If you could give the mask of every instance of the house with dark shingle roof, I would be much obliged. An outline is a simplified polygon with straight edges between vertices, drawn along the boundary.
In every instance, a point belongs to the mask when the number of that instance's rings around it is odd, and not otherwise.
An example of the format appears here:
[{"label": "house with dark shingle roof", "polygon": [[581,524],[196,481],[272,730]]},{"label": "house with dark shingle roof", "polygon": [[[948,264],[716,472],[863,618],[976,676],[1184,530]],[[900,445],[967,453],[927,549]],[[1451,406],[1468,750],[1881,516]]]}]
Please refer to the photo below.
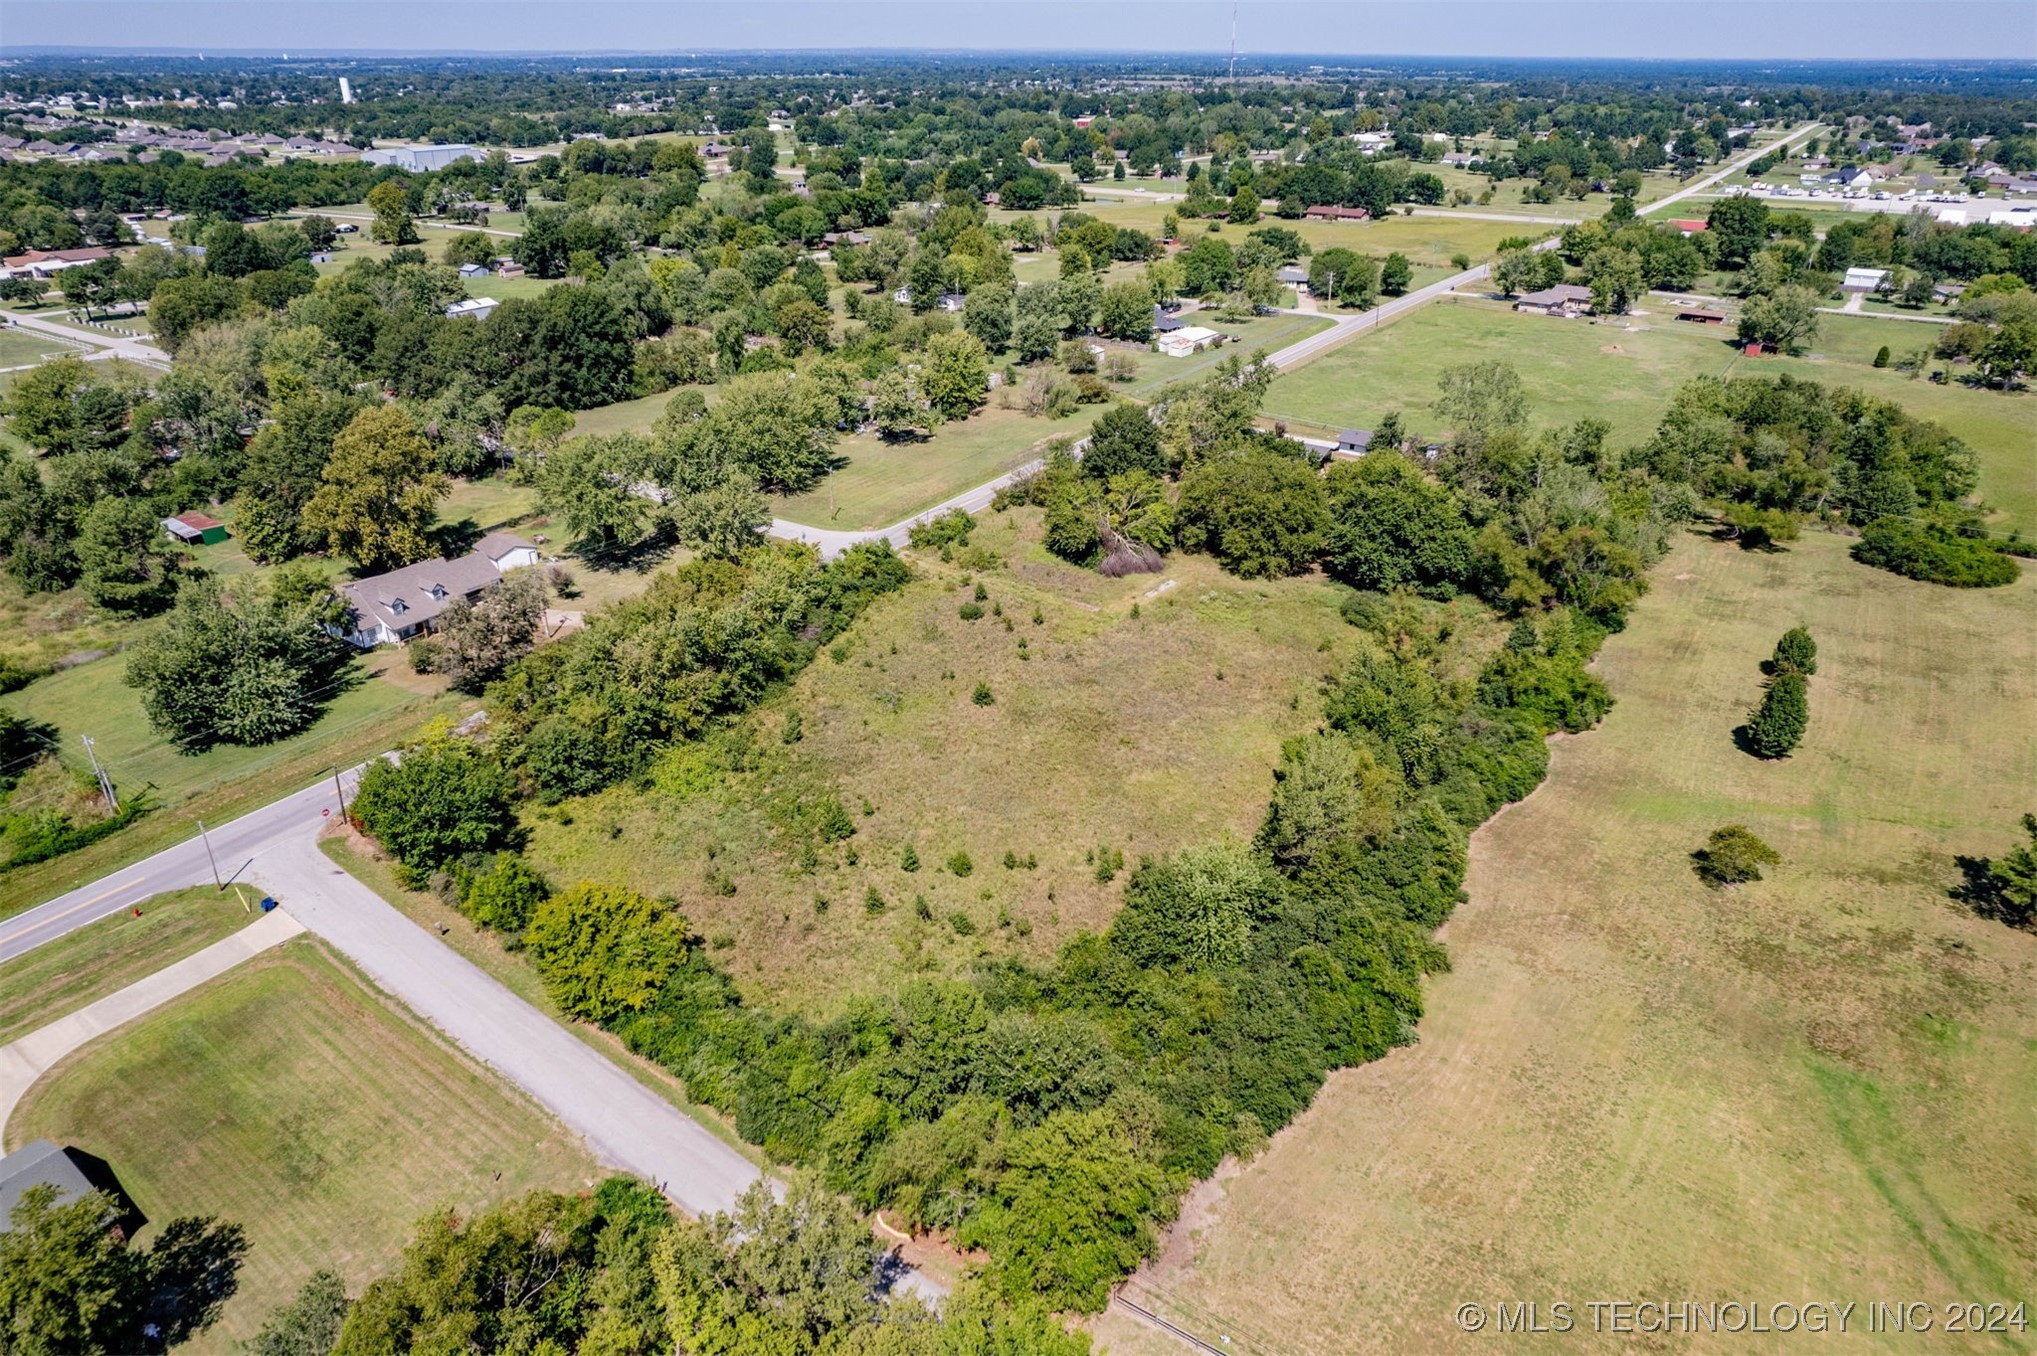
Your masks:
[{"label": "house with dark shingle roof", "polygon": [[500,581],[506,571],[537,563],[537,548],[532,544],[510,533],[492,533],[482,538],[475,551],[453,559],[435,558],[343,585],[340,592],[349,606],[351,629],[330,628],[335,635],[363,649],[406,642],[433,629],[433,621],[456,600],[475,600]]},{"label": "house with dark shingle roof", "polygon": [[88,1194],[93,1190],[92,1184],[66,1150],[45,1139],[37,1139],[0,1159],[0,1234],[10,1231],[13,1209],[31,1189],[40,1186],[51,1187],[55,1193],[53,1204],[60,1205]]}]

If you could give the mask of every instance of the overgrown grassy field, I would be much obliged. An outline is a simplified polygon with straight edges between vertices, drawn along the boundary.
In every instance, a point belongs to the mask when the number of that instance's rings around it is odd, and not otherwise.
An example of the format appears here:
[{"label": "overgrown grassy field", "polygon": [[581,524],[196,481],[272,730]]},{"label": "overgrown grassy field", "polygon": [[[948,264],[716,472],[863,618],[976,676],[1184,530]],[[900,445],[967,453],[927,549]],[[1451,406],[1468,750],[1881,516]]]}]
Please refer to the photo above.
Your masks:
[{"label": "overgrown grassy field", "polygon": [[[1208,1339],[1227,1332],[1242,1353],[1493,1350],[1493,1334],[1460,1334],[1451,1317],[1458,1303],[1564,1299],[2028,1301],[2037,1278],[2037,1062],[2037,938],[1974,917],[1948,897],[1958,854],[1999,854],[2013,843],[2037,775],[2037,575],[1998,590],[1942,590],[1851,563],[1843,539],[1817,533],[1772,556],[1687,537],[1654,572],[1655,587],[1598,663],[1618,702],[1601,729],[1558,743],[1548,784],[1475,835],[1466,902],[1445,930],[1454,970],[1433,980],[1418,1044],[1374,1065],[1334,1075],[1313,1109],[1210,1201],[1144,1293]],[[1793,758],[1766,764],[1737,751],[1729,734],[1759,694],[1759,662],[1795,621],[1808,622],[1820,646],[1808,737]],[[1715,826],[1744,822],[1783,855],[1767,881],[1714,892],[1694,877],[1688,855]],[[1112,1317],[1103,1328],[1118,1353],[1168,1353],[1164,1340]],[[2020,1351],[2027,1340],[1932,1335],[1934,1350]],[[1916,1339],[1864,1337],[1856,1314],[1854,1346],[1914,1350]],[[1562,1345],[1610,1349],[1617,1339],[1576,1335]]]},{"label": "overgrown grassy field", "polygon": [[[1236,247],[1254,230],[1267,225],[1294,229],[1316,251],[1339,245],[1380,258],[1393,251],[1405,253],[1413,264],[1446,269],[1454,253],[1467,252],[1476,263],[1494,255],[1499,241],[1514,235],[1539,239],[1555,232],[1553,226],[1465,217],[1394,216],[1364,223],[1287,221],[1269,215],[1255,226],[1220,224],[1218,235]],[[1101,199],[1083,204],[1081,209],[1103,220],[1157,234],[1173,204]],[[1184,239],[1194,239],[1194,232],[1206,232],[1208,222],[1183,221]]]},{"label": "overgrown grassy field", "polygon": [[1655,313],[1617,325],[1518,314],[1496,303],[1461,301],[1426,306],[1378,331],[1369,332],[1277,380],[1266,400],[1266,414],[1316,428],[1370,427],[1391,408],[1426,435],[1442,431],[1432,408],[1438,374],[1447,367],[1493,359],[1517,368],[1531,400],[1531,423],[1551,427],[1591,415],[1612,422],[1615,447],[1636,444],[1650,436],[1679,384],[1694,376],[1783,374],[1858,388],[1900,403],[1917,416],[1939,421],[1972,446],[1981,469],[1981,496],[1999,511],[1993,523],[2000,530],[2037,531],[2037,396],[1937,385],[1870,364],[1883,343],[1899,354],[1935,337],[1919,324],[1823,314],[1813,351],[1804,358],[1744,358],[1717,329],[1674,322],[1667,304],[1655,298],[1645,308]]},{"label": "overgrown grassy field", "polygon": [[0,1044],[5,1044],[198,951],[255,920],[252,904],[262,896],[259,889],[220,893],[207,886],[158,894],[139,906],[141,913],[123,912],[70,933],[0,966]]},{"label": "overgrown grassy field", "polygon": [[796,495],[774,497],[771,506],[775,516],[823,528],[864,529],[889,526],[1040,456],[1046,444],[1057,437],[1083,438],[1104,405],[1083,406],[1066,419],[1033,418],[1016,409],[1002,409],[994,403],[965,420],[944,425],[923,441],[888,443],[871,434],[855,434],[841,440],[836,451],[846,462],[811,489]]},{"label": "overgrown grassy field", "polygon": [[[1100,927],[1116,911],[1125,877],[1100,882],[1090,854],[1103,844],[1126,861],[1257,828],[1282,742],[1320,719],[1318,680],[1341,667],[1355,634],[1337,615],[1338,587],[1314,579],[1249,584],[1224,576],[1204,557],[1172,557],[1163,573],[1113,581],[1051,560],[1037,547],[1037,510],[983,516],[977,538],[1013,563],[980,577],[989,596],[979,621],[958,616],[974,589],[958,569],[923,560],[920,580],[878,603],[756,720],[756,769],[718,779],[690,774],[683,755],[660,770],[655,791],[623,788],[530,815],[532,861],[553,880],[605,879],[672,896],[752,996],[807,1013],[835,1011],[844,996],[884,991],[912,972],[959,972],[981,955],[1047,956],[1076,929]],[[832,792],[853,817],[856,834],[803,868],[782,808]],[[781,743],[789,712],[799,712],[802,739]],[[959,850],[974,868],[962,877],[943,866]],[[974,703],[977,683],[988,686],[991,704]],[[909,842],[921,868],[900,866]],[[931,918],[917,917],[914,897],[925,897]],[[873,887],[883,910],[867,909]]]},{"label": "overgrown grassy field", "polygon": [[333,1267],[354,1292],[395,1262],[417,1216],[439,1205],[474,1211],[534,1188],[574,1189],[600,1175],[583,1146],[519,1094],[376,995],[315,942],[299,938],[94,1045],[52,1071],[25,1099],[9,1124],[9,1144],[43,1136],[104,1158],[151,1223],[140,1241],[178,1214],[213,1214],[244,1225],[250,1245],[237,1293],[212,1331],[182,1350],[223,1353],[253,1335],[271,1307],[287,1299],[316,1268]]}]

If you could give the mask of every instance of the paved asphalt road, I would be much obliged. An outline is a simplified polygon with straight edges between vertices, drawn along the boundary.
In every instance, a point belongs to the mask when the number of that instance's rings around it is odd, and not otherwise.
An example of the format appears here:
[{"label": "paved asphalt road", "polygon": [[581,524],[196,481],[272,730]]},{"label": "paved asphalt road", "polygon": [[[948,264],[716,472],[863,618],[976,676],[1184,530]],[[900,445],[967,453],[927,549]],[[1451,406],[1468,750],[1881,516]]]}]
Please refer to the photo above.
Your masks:
[{"label": "paved asphalt road", "polygon": [[[895,547],[905,547],[911,527],[956,509],[974,513],[988,506],[998,489],[1041,468],[1037,459],[889,527],[862,531],[826,529],[775,518],[768,532],[775,538],[815,544],[830,559],[857,543],[885,539]],[[1273,366],[1284,370],[1304,362],[1394,318],[1460,288],[1485,281],[1490,275],[1490,265],[1479,265],[1362,312],[1337,316],[1331,328],[1300,340],[1269,356]],[[1742,156],[1711,175],[1638,210],[1641,215],[1653,214],[1706,190],[1759,157],[1820,130],[1817,123],[1799,128],[1781,141]],[[1549,226],[1569,224],[1565,221],[1500,214],[1439,212],[1435,215],[1491,216]],[[1534,246],[1540,251],[1555,247],[1558,240],[1554,235]]]},{"label": "paved asphalt road", "polygon": [[[354,962],[377,984],[534,1098],[585,1139],[599,1160],[657,1183],[673,1201],[695,1214],[725,1209],[761,1174],[752,1163],[550,1018],[519,998],[339,868],[314,845],[338,802],[329,778],[209,832],[222,873],[274,894],[297,920]],[[165,890],[206,883],[213,879],[203,840],[193,839],[0,923],[0,962]]]},{"label": "paved asphalt road", "polygon": [[135,362],[164,367],[170,364],[171,358],[167,352],[143,340],[94,329],[55,322],[34,315],[17,314],[9,317],[13,325],[21,329],[51,335],[74,342],[92,344],[100,351],[82,355],[88,359],[124,358]]}]

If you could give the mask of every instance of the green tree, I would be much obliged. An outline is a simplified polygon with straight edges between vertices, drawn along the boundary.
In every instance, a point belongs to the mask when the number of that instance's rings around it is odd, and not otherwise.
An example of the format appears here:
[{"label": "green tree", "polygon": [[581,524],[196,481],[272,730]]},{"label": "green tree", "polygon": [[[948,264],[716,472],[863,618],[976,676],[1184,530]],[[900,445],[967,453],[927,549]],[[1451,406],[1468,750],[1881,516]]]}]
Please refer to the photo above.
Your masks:
[{"label": "green tree", "polygon": [[1766,244],[1769,233],[1769,204],[1759,198],[1741,195],[1723,198],[1714,203],[1707,217],[1707,234],[1716,245],[1718,263],[1727,268],[1741,268]]},{"label": "green tree", "polygon": [[1275,577],[1295,573],[1308,565],[1321,547],[1330,523],[1322,485],[1313,468],[1298,457],[1256,450],[1214,457],[1190,469],[1182,478],[1178,509],[1179,537],[1185,548],[1211,553],[1227,571],[1248,578]]},{"label": "green tree", "polygon": [[1233,195],[1228,211],[1228,219],[1232,224],[1250,225],[1260,220],[1260,197],[1249,185],[1240,185]]},{"label": "green tree", "polygon": [[1144,344],[1152,338],[1154,321],[1154,303],[1150,290],[1142,283],[1126,281],[1108,285],[1104,290],[1099,304],[1098,330],[1107,337]]},{"label": "green tree", "polygon": [[1186,850],[1161,863],[1142,863],[1126,887],[1125,905],[1109,929],[1110,946],[1141,967],[1183,965],[1197,969],[1220,969],[1245,960],[1256,924],[1275,915],[1280,901],[1280,880],[1246,847],[1228,840],[1201,848]]},{"label": "green tree", "polygon": [[1333,576],[1356,587],[1384,591],[1402,587],[1446,590],[1466,580],[1472,561],[1472,532],[1456,494],[1427,478],[1415,465],[1386,447],[1370,455],[1332,465],[1325,480],[1331,517],[1324,550],[1325,566]]},{"label": "green tree", "polygon": [[406,191],[401,182],[390,178],[377,185],[367,193],[366,203],[376,216],[370,230],[377,243],[395,245],[415,244],[419,238],[413,223]]},{"label": "green tree", "polygon": [[1646,291],[1642,257],[1631,249],[1607,248],[1595,251],[1584,261],[1585,276],[1592,293],[1594,311],[1602,315],[1621,315]]},{"label": "green tree", "polygon": [[1695,871],[1706,883],[1718,887],[1762,880],[1761,866],[1780,863],[1781,858],[1778,852],[1743,825],[1733,824],[1713,830],[1704,845],[1692,854]]},{"label": "green tree", "polygon": [[111,1197],[95,1192],[59,1205],[55,1187],[34,1185],[13,1205],[8,1232],[0,1233],[0,1340],[8,1351],[33,1356],[107,1350],[126,1327],[138,1279],[136,1261],[110,1227],[118,1209]]},{"label": "green tree", "polygon": [[1412,279],[1412,265],[1407,256],[1398,250],[1388,254],[1381,267],[1380,291],[1388,296],[1399,296],[1408,292]]},{"label": "green tree", "polygon": [[375,406],[359,411],[336,438],[316,489],[301,514],[303,529],[366,572],[384,571],[431,556],[433,548],[427,532],[436,519],[438,501],[447,490],[447,478],[434,471],[430,446],[405,412],[395,406]]},{"label": "green tree", "polygon": [[931,406],[947,419],[965,419],[985,398],[988,387],[988,359],[983,343],[972,334],[952,332],[935,336],[927,345],[925,365],[920,380],[922,388]]},{"label": "green tree", "polygon": [[1770,344],[1788,354],[1798,354],[1816,335],[1818,327],[1817,296],[1807,288],[1787,284],[1769,295],[1750,296],[1744,303],[1737,324],[1737,336],[1744,343]]},{"label": "green tree", "polygon": [[938,426],[942,419],[922,392],[915,370],[902,367],[893,367],[880,374],[871,384],[869,400],[869,415],[880,436],[888,441],[916,438]]},{"label": "green tree", "polygon": [[993,1200],[961,1229],[962,1245],[986,1247],[991,1257],[991,1272],[1007,1295],[1039,1297],[1052,1307],[1100,1312],[1119,1278],[1152,1253],[1155,1243],[1150,1214],[1167,1189],[1165,1173],[1138,1148],[1117,1115],[1109,1110],[1056,1112],[1037,1126],[1012,1136],[1002,1155],[1004,1165]]},{"label": "green tree", "polygon": [[582,883],[556,893],[538,906],[523,937],[554,1001],[569,1015],[596,1022],[606,1022],[650,1005],[673,972],[686,963],[687,921],[663,904],[627,888]]},{"label": "green tree", "polygon": [[1371,750],[1338,733],[1320,733],[1289,741],[1276,771],[1273,796],[1259,834],[1259,844],[1278,864],[1290,868],[1305,867],[1334,843],[1377,837],[1391,828],[1397,778],[1381,764]]},{"label": "green tree", "polygon": [[1229,290],[1236,282],[1239,271],[1234,253],[1226,242],[1214,236],[1204,234],[1176,257],[1182,271],[1181,287],[1184,294],[1192,296],[1206,296]]},{"label": "green tree", "polygon": [[438,670],[447,674],[453,687],[473,694],[533,648],[547,599],[547,588],[540,571],[526,569],[485,590],[477,600],[457,599],[444,609],[435,621]]},{"label": "green tree", "polygon": [[736,466],[748,469],[765,488],[789,492],[808,488],[833,467],[841,413],[837,401],[811,376],[779,371],[734,376],[723,388],[722,397],[690,430],[678,455],[702,485],[718,478],[724,467]]},{"label": "green tree", "polygon": [[773,521],[769,505],[746,470],[730,467],[719,481],[682,496],[671,505],[671,516],[679,540],[709,558],[733,560],[760,543],[762,530]]},{"label": "green tree", "polygon": [[151,726],[185,751],[197,752],[216,744],[259,745],[293,734],[309,725],[331,694],[331,675],[344,658],[343,648],[324,631],[312,609],[258,598],[243,600],[225,594],[216,580],[191,578],[182,585],[167,623],[141,637],[129,650],[124,682],[141,692],[141,704]]},{"label": "green tree", "polygon": [[484,869],[463,876],[460,881],[460,907],[465,914],[481,926],[505,932],[522,932],[537,908],[552,892],[520,854],[512,851],[498,852]]},{"label": "green tree", "polygon": [[2037,815],[2025,814],[2020,823],[2029,841],[2013,847],[2004,858],[1959,859],[1967,879],[1955,895],[1972,905],[1978,913],[2018,928],[2037,928]]},{"label": "green tree", "polygon": [[154,1350],[181,1344],[212,1326],[225,1302],[234,1294],[247,1245],[241,1227],[210,1218],[178,1217],[163,1222],[148,1250],[128,1249],[112,1226],[119,1212],[114,1199],[96,1190],[60,1204],[53,1186],[31,1186],[12,1207],[7,1231],[0,1233],[0,1349],[25,1356]]},{"label": "green tree", "polygon": [[656,505],[635,488],[650,475],[654,454],[651,444],[639,435],[626,433],[607,438],[585,437],[572,439],[552,449],[528,476],[537,489],[539,508],[561,519],[568,533],[599,555],[631,546],[642,536],[653,515]]},{"label": "green tree", "polygon": [[1083,475],[1100,481],[1135,469],[1157,476],[1166,474],[1167,464],[1158,428],[1144,407],[1121,401],[1112,405],[1093,425],[1089,445],[1080,463]]},{"label": "green tree", "polygon": [[1777,643],[1771,663],[1773,672],[1794,671],[1808,676],[1817,673],[1817,649],[1815,641],[1805,626],[1798,625],[1785,633]]},{"label": "green tree", "polygon": [[272,406],[272,419],[261,427],[247,447],[247,460],[238,483],[236,533],[245,552],[257,562],[271,564],[291,558],[321,544],[301,527],[302,510],[317,490],[335,439],[367,405],[366,400],[356,394],[307,391],[283,397]]},{"label": "green tree", "polygon": [[403,751],[400,760],[378,759],[362,774],[350,813],[399,860],[408,883],[421,886],[433,871],[466,854],[487,851],[502,844],[514,828],[513,784],[493,761],[441,723]]},{"label": "green tree", "polygon": [[[810,1174],[798,1174],[780,1201],[767,1182],[757,1182],[739,1197],[732,1212],[677,1224],[658,1243],[653,1264],[669,1330],[682,1350],[708,1356],[738,1356],[847,1350],[840,1342],[878,1318],[874,1290],[881,1250],[868,1229],[842,1199],[832,1196]],[[874,1343],[871,1352],[889,1352],[892,1348]]]},{"label": "green tree", "polygon": [[1369,306],[1378,293],[1379,265],[1369,257],[1340,246],[1318,252],[1311,260],[1309,268],[1309,287],[1312,294],[1332,304],[1341,302],[1363,308]]},{"label": "green tree", "polygon": [[10,419],[11,432],[31,447],[57,456],[110,447],[121,434],[129,412],[125,392],[105,381],[77,357],[63,356],[41,364],[20,375],[0,408]]},{"label": "green tree", "polygon": [[314,1271],[293,1299],[275,1308],[246,1348],[248,1356],[328,1356],[337,1342],[350,1305],[342,1278],[330,1270]]},{"label": "green tree", "polygon": [[1759,705],[1749,716],[1743,735],[1745,747],[1757,756],[1767,759],[1786,757],[1797,747],[1808,725],[1808,683],[1803,674],[1789,669],[1780,673],[1771,681]]},{"label": "green tree", "polygon": [[1513,366],[1495,360],[1447,368],[1438,377],[1438,397],[1433,406],[1439,415],[1453,426],[1455,442],[1461,447],[1478,449],[1497,434],[1524,426],[1529,408],[1525,387]]},{"label": "green tree", "polygon": [[87,596],[97,605],[127,616],[151,615],[169,606],[176,595],[182,556],[168,541],[159,518],[144,500],[102,499],[84,515],[75,547]]}]

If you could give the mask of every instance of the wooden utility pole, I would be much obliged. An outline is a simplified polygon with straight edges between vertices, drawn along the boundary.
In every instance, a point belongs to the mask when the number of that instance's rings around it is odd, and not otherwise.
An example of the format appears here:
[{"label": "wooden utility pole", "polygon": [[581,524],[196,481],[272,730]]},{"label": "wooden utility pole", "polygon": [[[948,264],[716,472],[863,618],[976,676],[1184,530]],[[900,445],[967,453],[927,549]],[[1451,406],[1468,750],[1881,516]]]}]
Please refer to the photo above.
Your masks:
[{"label": "wooden utility pole", "polygon": [[218,865],[209,841],[209,835],[201,820],[197,820],[215,880],[216,889],[223,893],[225,887],[220,877]]},{"label": "wooden utility pole", "polygon": [[82,742],[87,752],[103,796],[110,809],[117,814],[119,810],[119,806],[112,782],[97,759],[94,741],[90,736],[81,735]]}]

